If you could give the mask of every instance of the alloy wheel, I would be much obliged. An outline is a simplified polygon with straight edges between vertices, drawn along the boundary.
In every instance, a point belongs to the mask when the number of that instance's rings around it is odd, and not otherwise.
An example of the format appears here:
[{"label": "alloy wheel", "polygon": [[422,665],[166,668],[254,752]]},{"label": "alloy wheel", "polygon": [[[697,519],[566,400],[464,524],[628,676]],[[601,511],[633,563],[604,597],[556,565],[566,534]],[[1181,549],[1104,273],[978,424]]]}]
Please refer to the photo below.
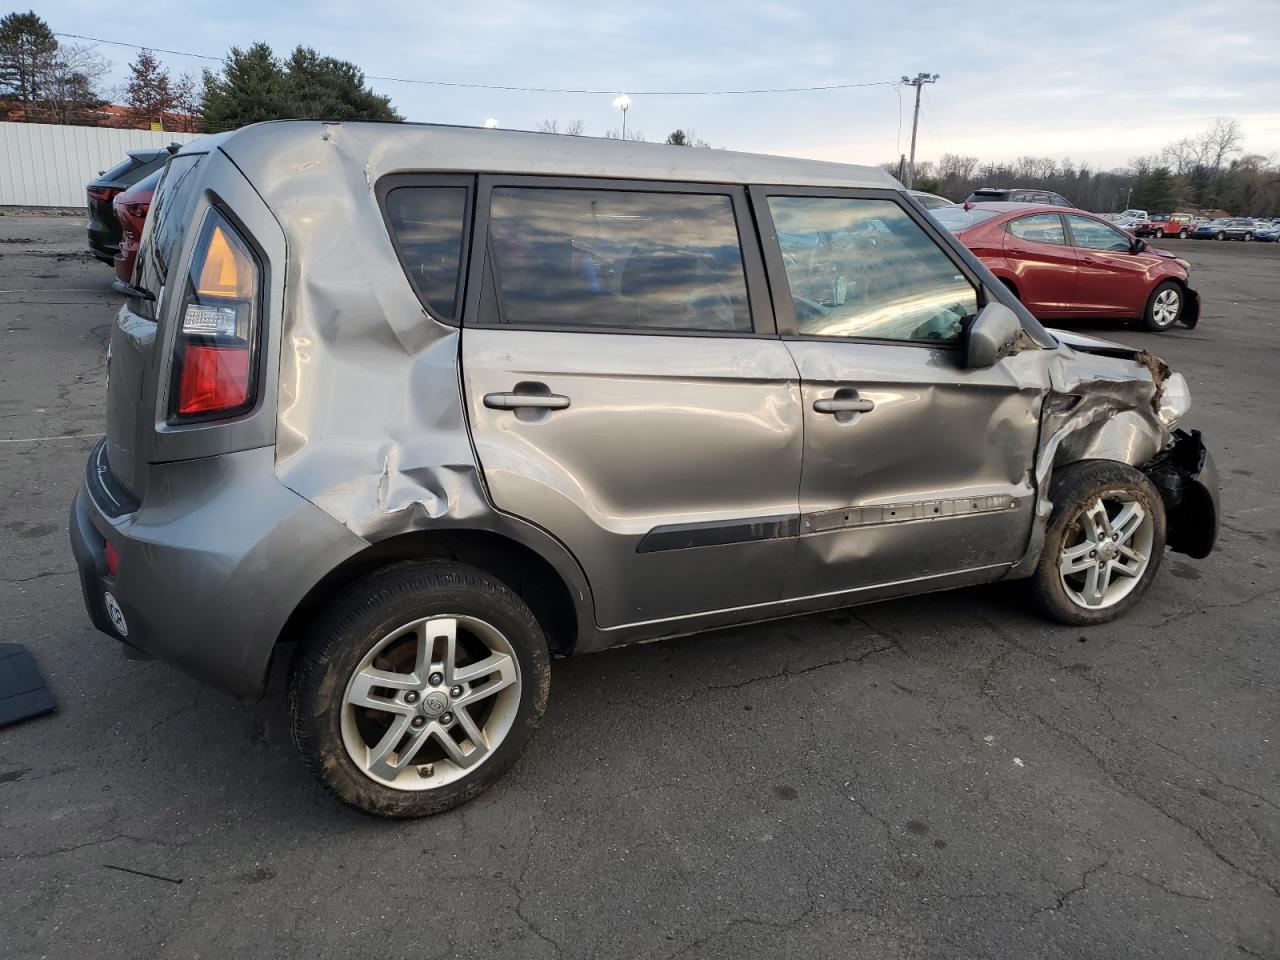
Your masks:
[{"label": "alloy wheel", "polygon": [[1120,602],[1137,586],[1150,564],[1154,539],[1154,518],[1149,510],[1124,491],[1105,493],[1083,507],[1068,532],[1059,559],[1059,572],[1065,592],[1073,603],[1088,609],[1106,608]]},{"label": "alloy wheel", "polygon": [[1172,325],[1178,318],[1181,309],[1180,294],[1176,289],[1170,287],[1160,291],[1156,296],[1152,306],[1152,319],[1156,326],[1164,327]]},{"label": "alloy wheel", "polygon": [[342,700],[341,735],[350,759],[371,779],[395,789],[414,791],[434,789],[456,781],[486,761],[510,732],[520,703],[522,677],[513,646],[500,630],[485,621],[465,616],[437,616],[412,621],[387,634],[365,655],[348,681]]}]

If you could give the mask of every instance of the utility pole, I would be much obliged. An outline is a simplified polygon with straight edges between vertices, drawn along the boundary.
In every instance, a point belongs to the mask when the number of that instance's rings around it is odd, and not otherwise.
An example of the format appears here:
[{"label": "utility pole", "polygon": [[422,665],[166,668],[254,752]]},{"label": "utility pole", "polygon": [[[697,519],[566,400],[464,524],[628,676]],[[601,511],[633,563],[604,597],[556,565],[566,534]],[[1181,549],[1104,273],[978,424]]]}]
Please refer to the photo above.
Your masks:
[{"label": "utility pole", "polygon": [[911,139],[910,158],[907,173],[906,188],[913,188],[918,121],[920,109],[921,93],[923,85],[927,83],[935,83],[941,75],[921,72],[914,79],[903,75],[900,81],[903,85],[915,87],[915,100]]}]

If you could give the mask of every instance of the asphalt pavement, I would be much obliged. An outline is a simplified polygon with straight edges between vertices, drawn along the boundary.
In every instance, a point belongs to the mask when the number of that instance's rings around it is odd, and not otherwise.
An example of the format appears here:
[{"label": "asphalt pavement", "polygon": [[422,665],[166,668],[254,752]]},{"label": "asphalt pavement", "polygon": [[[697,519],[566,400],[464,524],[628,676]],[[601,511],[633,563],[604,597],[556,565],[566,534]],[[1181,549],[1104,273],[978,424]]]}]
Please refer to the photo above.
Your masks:
[{"label": "asphalt pavement", "polygon": [[1124,621],[1086,631],[1045,623],[1021,604],[1016,585],[952,592],[557,661],[546,722],[522,761],[497,787],[460,810],[421,822],[383,822],[337,806],[295,759],[278,685],[264,702],[243,706],[161,663],[130,661],[85,618],[67,539],[67,511],[103,422],[105,343],[116,306],[108,268],[86,256],[81,219],[4,216],[0,221],[0,638],[33,649],[60,701],[58,713],[0,730],[0,955],[7,958],[396,957],[571,958],[1197,958],[1280,958],[1280,510],[1276,479],[1280,472],[1280,245],[1162,241],[1190,261],[1205,307],[1199,328],[1151,335],[1121,323],[1074,324],[1072,328],[1148,347],[1186,375],[1195,401],[1186,425],[1202,429],[1221,469],[1224,516],[1219,551],[1203,562],[1171,554],[1143,604]]}]

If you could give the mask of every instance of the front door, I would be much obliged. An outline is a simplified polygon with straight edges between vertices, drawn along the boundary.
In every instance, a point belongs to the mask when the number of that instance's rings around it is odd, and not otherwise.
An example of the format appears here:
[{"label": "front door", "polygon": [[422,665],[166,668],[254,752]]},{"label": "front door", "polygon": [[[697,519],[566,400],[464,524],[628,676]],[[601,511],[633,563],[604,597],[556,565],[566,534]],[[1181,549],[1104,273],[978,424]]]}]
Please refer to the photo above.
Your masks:
[{"label": "front door", "polygon": [[1067,220],[1079,267],[1076,291],[1079,313],[1124,317],[1138,316],[1145,306],[1149,284],[1146,275],[1154,256],[1134,253],[1130,237],[1103,221],[1077,214],[1067,214]]},{"label": "front door", "polygon": [[800,493],[801,535],[795,566],[784,591],[788,598],[835,594],[895,584],[914,590],[958,573],[995,576],[1021,556],[1028,543],[1035,501],[1031,475],[1044,385],[1035,350],[1014,355],[987,369],[963,369],[959,345],[964,325],[979,308],[978,281],[942,244],[934,229],[893,191],[831,192],[771,189],[752,192],[765,244],[779,327],[799,369],[804,415],[804,466]]},{"label": "front door", "polygon": [[802,426],[798,380],[790,353],[777,337],[745,194],[741,189],[522,178],[481,178],[479,197],[471,288],[462,336],[463,385],[475,447],[494,506],[537,524],[565,543],[582,566],[592,587],[598,624],[607,628],[777,600],[797,542]]}]

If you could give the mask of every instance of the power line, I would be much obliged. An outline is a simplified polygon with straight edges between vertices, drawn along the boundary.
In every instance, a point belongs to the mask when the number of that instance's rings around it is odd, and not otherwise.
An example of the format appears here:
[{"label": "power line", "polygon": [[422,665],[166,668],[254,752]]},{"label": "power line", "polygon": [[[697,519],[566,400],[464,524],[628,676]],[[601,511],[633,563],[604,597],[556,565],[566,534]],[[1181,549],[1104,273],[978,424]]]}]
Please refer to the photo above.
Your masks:
[{"label": "power line", "polygon": [[[725,96],[817,92],[886,86],[899,87],[898,81],[871,81],[805,86],[711,90],[651,90],[627,91],[634,96]],[[545,93],[600,96],[618,94],[618,89],[567,88],[493,84],[384,76],[366,74],[366,80],[455,88],[462,88],[509,92]],[[226,58],[196,53],[160,48],[69,33],[55,32],[56,36],[110,45],[220,62]]]}]

